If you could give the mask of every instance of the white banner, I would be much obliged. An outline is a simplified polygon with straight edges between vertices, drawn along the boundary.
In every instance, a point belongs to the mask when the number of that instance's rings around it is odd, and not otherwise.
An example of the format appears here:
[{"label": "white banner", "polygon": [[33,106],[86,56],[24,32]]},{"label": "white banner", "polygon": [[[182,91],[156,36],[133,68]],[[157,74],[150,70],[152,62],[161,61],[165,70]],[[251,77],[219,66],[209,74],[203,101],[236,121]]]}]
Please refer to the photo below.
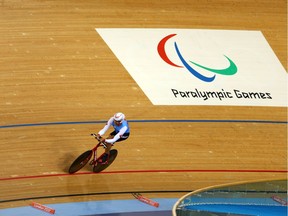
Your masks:
[{"label": "white banner", "polygon": [[260,31],[216,30],[176,29],[149,29],[97,28],[96,30],[123,65],[154,105],[226,105],[249,106],[287,106],[287,73]]}]

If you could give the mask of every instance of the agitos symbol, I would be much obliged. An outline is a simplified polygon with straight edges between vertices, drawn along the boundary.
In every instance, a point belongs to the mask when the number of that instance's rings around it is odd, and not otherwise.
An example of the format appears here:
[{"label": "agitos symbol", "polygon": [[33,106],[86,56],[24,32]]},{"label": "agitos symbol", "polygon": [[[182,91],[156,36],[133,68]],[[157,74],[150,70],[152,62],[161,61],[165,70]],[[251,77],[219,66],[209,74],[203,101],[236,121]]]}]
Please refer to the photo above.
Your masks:
[{"label": "agitos symbol", "polygon": [[199,64],[192,61],[188,61],[191,63],[207,71],[214,73],[213,75],[209,77],[203,75],[190,66],[186,60],[185,60],[180,51],[176,42],[174,42],[174,47],[177,54],[179,58],[183,65],[184,66],[178,65],[176,64],[169,59],[165,50],[165,46],[167,41],[171,38],[175,36],[177,34],[170,34],[162,39],[158,44],[157,49],[160,56],[166,63],[172,66],[181,68],[185,67],[189,72],[199,79],[206,82],[211,82],[215,79],[216,75],[215,74],[228,75],[234,75],[237,71],[237,67],[233,61],[231,59],[224,55],[227,60],[229,61],[229,65],[227,68],[221,69],[217,69],[209,68]]}]

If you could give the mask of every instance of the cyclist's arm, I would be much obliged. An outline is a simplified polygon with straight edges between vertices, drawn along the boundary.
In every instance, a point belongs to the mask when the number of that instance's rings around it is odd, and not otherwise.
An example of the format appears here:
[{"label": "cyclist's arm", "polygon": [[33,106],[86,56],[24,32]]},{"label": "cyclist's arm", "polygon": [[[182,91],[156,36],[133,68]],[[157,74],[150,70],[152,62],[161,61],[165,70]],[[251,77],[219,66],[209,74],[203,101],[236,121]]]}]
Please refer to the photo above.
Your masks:
[{"label": "cyclist's arm", "polygon": [[105,142],[110,143],[115,143],[118,139],[122,138],[121,137],[126,131],[128,129],[127,126],[123,126],[125,127],[122,127],[118,133],[111,139],[105,139]]},{"label": "cyclist's arm", "polygon": [[107,122],[103,129],[101,129],[98,133],[99,136],[103,136],[105,133],[109,128],[111,126],[113,121],[113,117],[111,117]]}]

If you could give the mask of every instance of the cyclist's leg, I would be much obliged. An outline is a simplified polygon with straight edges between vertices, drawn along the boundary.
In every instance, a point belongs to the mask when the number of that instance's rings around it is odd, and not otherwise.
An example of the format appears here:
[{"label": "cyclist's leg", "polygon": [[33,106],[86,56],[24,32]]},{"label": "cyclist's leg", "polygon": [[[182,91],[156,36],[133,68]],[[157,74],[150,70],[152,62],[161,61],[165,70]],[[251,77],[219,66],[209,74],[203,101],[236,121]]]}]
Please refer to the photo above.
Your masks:
[{"label": "cyclist's leg", "polygon": [[[105,145],[108,147],[105,149],[105,153],[108,154],[110,153],[111,148],[113,144],[105,142]],[[114,131],[111,133],[110,134],[106,139],[113,139],[116,134],[116,132]]]},{"label": "cyclist's leg", "polygon": [[[104,154],[101,160],[100,161],[100,162],[104,163],[108,160],[110,153],[111,148],[113,144],[105,142],[105,146],[106,146]],[[112,139],[116,134],[116,132],[114,131],[105,139]]]},{"label": "cyclist's leg", "polygon": [[[109,155],[111,148],[112,147],[114,143],[110,144],[112,143],[106,143],[104,144],[108,147],[105,149],[105,153]],[[124,134],[121,138],[116,141],[117,142],[123,141],[127,139],[128,138],[130,134],[128,133],[126,134]],[[110,135],[105,139],[110,139],[114,138],[115,134],[116,136],[116,131],[111,132]]]}]

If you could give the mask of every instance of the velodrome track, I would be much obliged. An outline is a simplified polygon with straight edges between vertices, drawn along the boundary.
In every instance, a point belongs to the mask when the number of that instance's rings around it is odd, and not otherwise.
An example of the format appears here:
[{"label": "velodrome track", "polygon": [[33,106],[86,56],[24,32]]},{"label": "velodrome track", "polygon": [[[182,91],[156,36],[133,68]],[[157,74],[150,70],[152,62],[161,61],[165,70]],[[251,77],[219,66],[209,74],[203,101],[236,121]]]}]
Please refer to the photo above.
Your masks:
[{"label": "velodrome track", "polygon": [[[143,1],[139,2],[129,1],[30,1],[1,1],[0,12],[1,73],[0,136],[1,143],[0,154],[4,165],[0,172],[0,209],[28,205],[31,200],[38,201],[44,204],[63,203],[81,201],[131,199],[131,192],[140,191],[153,198],[177,198],[193,190],[213,185],[242,181],[287,178],[287,107],[217,106],[153,106],[149,100],[96,32],[94,28],[180,28],[258,30],[262,32],[287,72],[287,1],[263,1],[259,2],[241,1],[174,1],[170,0],[163,2]],[[120,111],[125,112],[132,131],[130,139],[118,145],[119,156],[112,166],[100,174],[92,174],[88,168],[84,168],[78,175],[67,175],[67,168],[76,156],[97,143],[88,135],[101,129],[105,121],[114,113]]]}]

